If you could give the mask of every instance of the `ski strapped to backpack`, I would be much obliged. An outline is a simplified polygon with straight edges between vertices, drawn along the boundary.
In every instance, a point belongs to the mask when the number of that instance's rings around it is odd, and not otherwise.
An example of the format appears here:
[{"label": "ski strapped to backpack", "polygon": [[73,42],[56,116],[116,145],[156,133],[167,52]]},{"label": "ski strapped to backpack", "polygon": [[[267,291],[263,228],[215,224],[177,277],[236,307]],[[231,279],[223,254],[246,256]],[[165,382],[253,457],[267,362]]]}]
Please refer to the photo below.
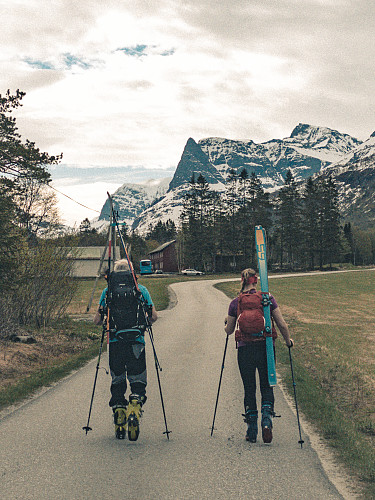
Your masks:
[{"label": "ski strapped to backpack", "polygon": [[[121,245],[129,265],[130,272],[133,282],[133,286],[139,302],[145,322],[146,330],[148,331],[150,340],[152,346],[158,383],[159,390],[165,426],[164,434],[166,434],[169,441],[169,434],[172,432],[168,430],[163,397],[159,373],[159,370],[162,371],[159,361],[157,357],[154,343],[154,339],[150,320],[148,319],[147,306],[138,285],[134,270],[127,251],[120,229],[116,214],[113,205],[113,201],[109,193],[107,192],[110,204],[111,213],[111,217],[117,230],[117,233],[120,239]],[[112,293],[110,290],[109,295]]]},{"label": "ski strapped to backpack", "polygon": [[276,373],[272,327],[270,306],[271,302],[268,286],[268,276],[266,250],[266,234],[264,228],[261,226],[255,226],[255,239],[261,288],[262,302],[263,311],[264,315],[265,327],[264,326],[266,341],[267,365],[268,375],[268,379],[270,386],[274,386],[277,384]]}]

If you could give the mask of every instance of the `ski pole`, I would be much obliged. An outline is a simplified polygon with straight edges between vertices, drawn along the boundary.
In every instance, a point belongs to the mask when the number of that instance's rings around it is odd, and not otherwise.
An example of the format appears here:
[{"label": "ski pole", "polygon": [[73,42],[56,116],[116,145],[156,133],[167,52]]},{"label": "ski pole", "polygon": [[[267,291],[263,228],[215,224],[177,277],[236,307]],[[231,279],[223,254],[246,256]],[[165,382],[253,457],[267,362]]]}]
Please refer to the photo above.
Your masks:
[{"label": "ski pole", "polygon": [[[89,426],[89,425],[91,414],[93,403],[94,396],[96,385],[99,368],[102,350],[104,339],[104,337],[106,330],[105,326],[103,324],[102,334],[99,352],[98,360],[95,373],[94,382],[91,400],[89,412],[88,416],[87,425],[81,428],[86,431],[86,436],[88,432],[89,431],[93,429]],[[108,371],[104,368],[103,368],[106,372],[108,375]]]},{"label": "ski pole", "polygon": [[293,346],[288,346],[290,363],[291,369],[292,379],[294,392],[294,396],[296,409],[297,419],[299,431],[299,435],[300,439],[298,442],[301,446],[301,450],[302,449],[304,441],[302,438],[301,433],[301,429],[299,415],[297,399],[296,390],[296,386],[294,376],[293,365],[292,361],[291,348]]},{"label": "ski pole", "polygon": [[154,356],[155,366],[160,395],[163,414],[165,426],[166,430],[162,433],[167,435],[167,439],[169,440],[169,434],[172,432],[168,430],[166,415],[161,385],[159,373],[159,368],[161,372],[162,371],[157,357],[154,345],[152,330],[151,325],[148,325],[148,330],[152,347]]},{"label": "ski pole", "polygon": [[215,407],[213,420],[211,430],[211,437],[213,434],[214,426],[219,397],[220,390],[223,372],[224,368],[224,364],[226,355],[227,348],[229,336],[227,334],[225,345],[223,357],[221,370],[217,395]]}]

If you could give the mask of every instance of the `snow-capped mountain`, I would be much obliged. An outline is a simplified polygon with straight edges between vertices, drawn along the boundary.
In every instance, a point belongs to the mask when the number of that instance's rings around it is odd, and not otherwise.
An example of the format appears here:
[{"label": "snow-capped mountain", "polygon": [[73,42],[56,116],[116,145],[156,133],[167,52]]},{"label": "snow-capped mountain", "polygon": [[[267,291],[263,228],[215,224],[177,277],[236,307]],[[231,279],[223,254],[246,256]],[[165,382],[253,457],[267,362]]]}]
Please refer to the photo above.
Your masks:
[{"label": "snow-capped mountain", "polygon": [[[145,192],[128,184],[123,185],[114,195],[121,220],[133,222],[133,226],[142,235],[159,221],[173,220],[177,225],[182,208],[182,199],[192,177],[202,174],[212,189],[221,191],[225,189],[225,184],[229,174],[233,170],[238,174],[245,168],[250,175],[253,171],[262,182],[264,188],[270,192],[276,191],[283,185],[287,170],[291,170],[297,181],[303,181],[314,175],[331,175],[339,183],[343,212],[349,216],[354,205],[357,213],[366,209],[369,214],[373,209],[375,218],[374,198],[375,186],[375,132],[365,143],[346,134],[324,127],[318,127],[300,123],[295,127],[290,136],[284,139],[277,139],[258,144],[252,141],[241,141],[212,137],[196,141],[189,137],[167,192],[165,183],[165,195],[158,191],[146,197]],[[103,218],[108,209],[105,204],[102,210]],[[358,205],[353,204],[353,200],[358,200]]]},{"label": "snow-capped mountain", "polygon": [[252,141],[237,141],[221,138],[209,138],[201,140],[197,143],[191,137],[187,143],[170,185],[170,190],[189,181],[194,173],[196,177],[201,173],[210,184],[220,183],[225,184],[231,170],[239,173],[245,168],[249,174],[253,172],[259,176],[265,189],[270,190],[278,189],[283,183],[287,169],[291,170],[296,180],[306,179],[330,164],[341,159],[343,155],[351,151],[362,143],[350,136],[328,128],[316,127],[300,123],[292,132],[290,137],[280,140],[272,140],[258,145]]},{"label": "snow-capped mountain", "polygon": [[177,226],[182,209],[182,200],[184,195],[188,189],[188,185],[184,184],[168,191],[165,196],[155,203],[150,206],[135,219],[132,227],[137,229],[139,234],[144,234],[146,233],[160,221],[165,223],[166,221],[170,219],[174,221]]},{"label": "snow-capped mountain", "polygon": [[339,161],[326,167],[319,175],[325,177],[331,176],[338,185],[341,211],[345,218],[359,225],[374,225],[375,221],[375,131],[369,139],[347,154]]},{"label": "snow-capped mountain", "polygon": [[[138,184],[124,183],[112,196],[114,209],[118,211],[118,217],[121,222],[125,222],[131,226],[134,220],[151,205],[162,198],[166,194],[171,178],[163,178],[161,179],[152,179],[143,184]],[[109,220],[110,211],[108,199],[106,201],[99,216],[97,224],[101,223]]]}]

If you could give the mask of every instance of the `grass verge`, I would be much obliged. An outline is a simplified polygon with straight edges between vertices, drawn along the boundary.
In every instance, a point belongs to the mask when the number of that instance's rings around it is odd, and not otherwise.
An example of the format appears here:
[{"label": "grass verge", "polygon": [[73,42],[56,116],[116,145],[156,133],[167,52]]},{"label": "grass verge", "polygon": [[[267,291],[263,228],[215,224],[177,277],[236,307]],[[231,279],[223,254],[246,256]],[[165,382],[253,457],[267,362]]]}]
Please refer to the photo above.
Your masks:
[{"label": "grass verge", "polygon": [[[375,498],[375,408],[374,346],[375,330],[375,291],[373,270],[352,273],[270,279],[270,290],[275,296],[287,321],[296,344],[292,351],[298,402],[305,416],[323,437],[346,468],[359,479],[363,488],[363,498]],[[288,352],[278,339],[277,359],[278,371],[293,397],[293,390]],[[216,286],[233,298],[238,292],[238,284],[223,283]]]},{"label": "grass verge", "polygon": [[33,332],[37,340],[37,344],[16,344],[9,342],[3,343],[2,348],[0,387],[0,409],[18,402],[31,395],[39,389],[48,386],[64,377],[74,370],[80,367],[98,354],[100,337],[87,322],[76,322],[65,318],[46,330]]}]

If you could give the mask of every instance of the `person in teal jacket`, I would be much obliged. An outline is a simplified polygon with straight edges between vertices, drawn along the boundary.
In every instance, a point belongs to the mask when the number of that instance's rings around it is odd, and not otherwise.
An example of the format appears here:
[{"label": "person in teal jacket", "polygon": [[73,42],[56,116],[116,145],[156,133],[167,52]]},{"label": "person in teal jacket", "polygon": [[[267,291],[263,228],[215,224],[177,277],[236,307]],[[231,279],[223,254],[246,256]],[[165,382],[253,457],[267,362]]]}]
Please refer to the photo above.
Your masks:
[{"label": "person in teal jacket", "polygon": [[[109,366],[112,379],[111,388],[111,397],[109,403],[113,410],[120,407],[125,409],[128,403],[125,397],[128,381],[130,385],[132,395],[136,396],[142,406],[146,401],[147,372],[146,365],[144,329],[134,327],[129,329],[113,332],[111,332],[109,340]],[[146,287],[142,285],[138,285],[144,304],[148,314],[148,320],[152,323],[157,320],[157,312],[153,303],[150,295]],[[103,317],[107,309],[107,296],[108,286],[103,291],[99,303],[99,308],[93,321],[97,324],[103,323]],[[128,261],[124,259],[115,262],[113,273],[124,271],[130,272]]]}]

